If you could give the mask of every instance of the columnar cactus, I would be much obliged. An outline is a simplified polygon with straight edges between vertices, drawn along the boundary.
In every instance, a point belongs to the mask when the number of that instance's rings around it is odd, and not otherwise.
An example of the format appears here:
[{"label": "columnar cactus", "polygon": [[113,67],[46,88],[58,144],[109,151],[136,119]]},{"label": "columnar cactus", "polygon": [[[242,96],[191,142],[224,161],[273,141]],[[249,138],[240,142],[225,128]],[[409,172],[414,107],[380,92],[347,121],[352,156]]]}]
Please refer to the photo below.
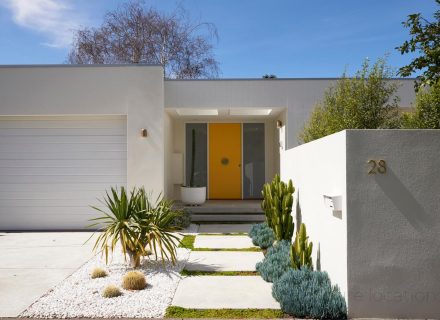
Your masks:
[{"label": "columnar cactus", "polygon": [[313,243],[308,241],[308,237],[306,231],[306,226],[302,223],[299,230],[296,235],[295,241],[291,246],[290,252],[290,256],[292,268],[297,269],[301,269],[306,266],[308,269],[313,270],[312,252],[313,248]]},{"label": "columnar cactus", "polygon": [[293,194],[295,190],[291,180],[287,184],[280,180],[279,175],[276,175],[272,182],[264,185],[262,192],[263,197],[262,208],[265,213],[268,226],[273,230],[277,241],[286,240],[291,241],[294,229],[293,217],[292,216]]}]

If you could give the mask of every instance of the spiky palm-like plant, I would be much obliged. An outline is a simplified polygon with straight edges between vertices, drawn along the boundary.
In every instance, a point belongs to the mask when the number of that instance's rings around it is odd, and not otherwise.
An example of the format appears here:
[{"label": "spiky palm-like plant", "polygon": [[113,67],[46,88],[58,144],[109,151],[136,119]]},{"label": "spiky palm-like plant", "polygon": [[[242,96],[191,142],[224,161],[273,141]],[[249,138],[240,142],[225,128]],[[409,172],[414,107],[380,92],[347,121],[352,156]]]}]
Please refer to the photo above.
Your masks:
[{"label": "spiky palm-like plant", "polygon": [[92,207],[103,215],[90,220],[94,222],[90,227],[99,226],[98,232],[100,232],[93,249],[95,251],[100,249],[106,258],[106,264],[108,260],[109,253],[114,251],[118,243],[120,243],[124,256],[129,256],[131,267],[136,268],[140,266],[140,260],[142,256],[147,254],[147,246],[155,253],[157,258],[158,252],[163,259],[169,259],[174,263],[176,260],[176,247],[178,243],[178,237],[172,233],[178,229],[172,225],[173,220],[181,213],[172,210],[172,202],[165,200],[160,195],[154,204],[143,188],[138,189],[134,188],[128,195],[124,187],[119,188],[121,189],[112,188],[110,193],[106,192],[106,195],[101,202],[106,206],[107,210],[104,210],[97,207]]}]

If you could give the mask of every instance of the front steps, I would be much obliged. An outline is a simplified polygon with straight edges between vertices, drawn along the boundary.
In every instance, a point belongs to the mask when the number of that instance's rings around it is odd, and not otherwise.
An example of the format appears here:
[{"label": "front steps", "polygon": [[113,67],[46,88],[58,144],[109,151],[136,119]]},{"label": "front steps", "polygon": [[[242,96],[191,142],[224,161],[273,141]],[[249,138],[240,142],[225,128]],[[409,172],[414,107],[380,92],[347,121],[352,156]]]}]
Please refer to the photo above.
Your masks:
[{"label": "front steps", "polygon": [[224,223],[257,223],[265,221],[265,217],[260,205],[262,201],[256,200],[208,200],[206,203],[200,206],[184,206],[180,203],[180,207],[191,213],[192,222],[201,224],[206,223],[213,223],[217,222]]}]

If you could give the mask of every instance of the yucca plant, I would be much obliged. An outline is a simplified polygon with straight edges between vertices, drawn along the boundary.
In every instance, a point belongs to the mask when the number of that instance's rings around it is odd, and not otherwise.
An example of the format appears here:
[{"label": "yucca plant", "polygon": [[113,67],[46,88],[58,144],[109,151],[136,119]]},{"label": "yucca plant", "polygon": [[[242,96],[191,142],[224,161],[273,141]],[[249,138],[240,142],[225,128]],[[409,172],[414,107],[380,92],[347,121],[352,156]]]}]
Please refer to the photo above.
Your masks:
[{"label": "yucca plant", "polygon": [[159,254],[163,260],[167,259],[175,263],[176,259],[176,248],[179,243],[179,239],[175,233],[180,229],[174,225],[174,220],[183,214],[181,211],[173,210],[173,202],[165,199],[160,194],[157,198],[155,202],[151,202],[151,194],[148,196],[143,187],[141,188],[138,200],[138,208],[139,214],[136,218],[136,224],[141,231],[139,237],[139,241],[143,244],[145,249],[148,245],[149,250],[155,254],[156,258]]},{"label": "yucca plant", "polygon": [[130,255],[130,265],[134,266],[135,264],[133,260],[135,252],[142,252],[142,245],[138,241],[139,230],[133,223],[134,219],[139,215],[138,208],[138,204],[139,190],[133,189],[128,196],[126,190],[123,186],[119,190],[112,187],[110,193],[106,191],[106,194],[103,200],[98,200],[106,207],[106,211],[93,205],[92,208],[100,212],[102,215],[89,221],[95,222],[88,227],[93,227],[100,226],[98,230],[100,233],[95,242],[93,249],[95,251],[99,248],[105,256],[106,262],[108,264],[109,251],[113,252],[120,242],[124,256]]},{"label": "yucca plant", "polygon": [[118,189],[112,187],[110,193],[107,192],[102,202],[106,207],[106,211],[97,207],[92,207],[103,215],[90,220],[94,222],[90,227],[94,227],[99,226],[98,232],[100,232],[93,249],[95,251],[100,249],[106,258],[106,263],[108,263],[109,251],[113,252],[119,242],[124,256],[129,256],[129,263],[131,267],[136,268],[140,266],[140,261],[142,256],[147,255],[148,247],[155,253],[157,258],[158,252],[163,259],[169,259],[174,263],[176,259],[176,247],[178,243],[178,237],[172,233],[178,229],[172,225],[172,220],[181,213],[172,210],[172,202],[166,200],[159,196],[156,202],[152,203],[144,188],[134,188],[128,196],[124,187]]}]

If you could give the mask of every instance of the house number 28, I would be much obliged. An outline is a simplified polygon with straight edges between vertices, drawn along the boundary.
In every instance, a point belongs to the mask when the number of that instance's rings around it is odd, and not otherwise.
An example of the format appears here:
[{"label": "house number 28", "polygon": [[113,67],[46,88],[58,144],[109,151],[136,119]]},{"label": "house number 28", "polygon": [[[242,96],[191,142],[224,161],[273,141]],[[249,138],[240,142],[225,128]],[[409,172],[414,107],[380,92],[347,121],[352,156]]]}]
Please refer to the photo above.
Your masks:
[{"label": "house number 28", "polygon": [[386,161],[384,160],[374,160],[372,159],[368,161],[369,167],[370,165],[369,169],[368,174],[377,174],[377,173],[381,174],[385,174],[387,170],[386,163]]}]

